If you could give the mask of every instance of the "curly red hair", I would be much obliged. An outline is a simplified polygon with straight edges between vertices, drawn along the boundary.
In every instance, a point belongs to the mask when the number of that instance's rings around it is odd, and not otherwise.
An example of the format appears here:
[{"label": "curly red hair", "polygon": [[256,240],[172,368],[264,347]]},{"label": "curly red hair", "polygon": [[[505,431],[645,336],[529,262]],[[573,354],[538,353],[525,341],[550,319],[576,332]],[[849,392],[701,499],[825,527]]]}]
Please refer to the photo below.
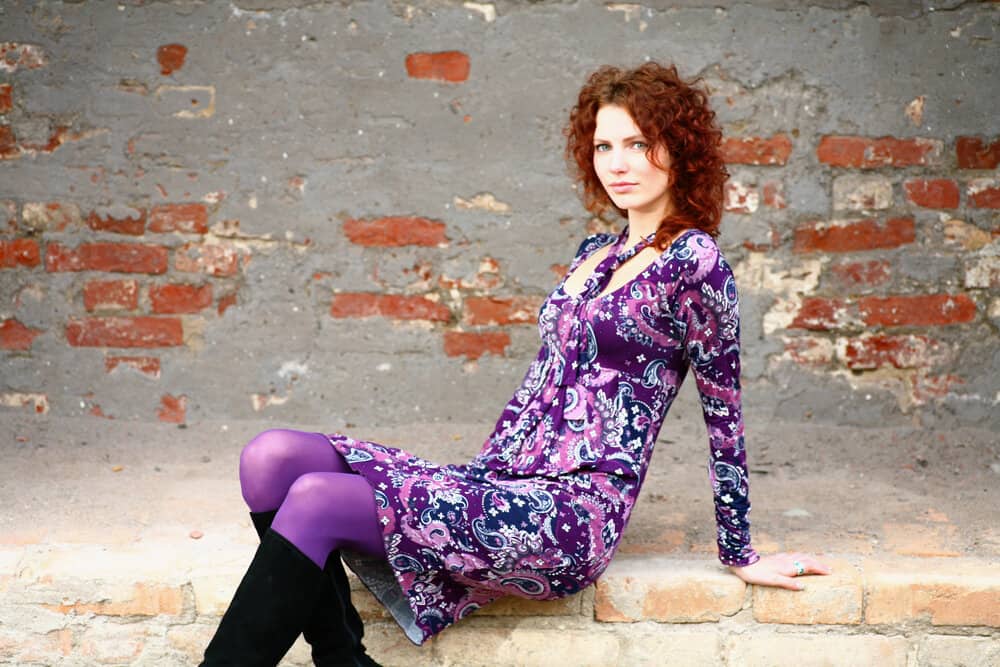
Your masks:
[{"label": "curly red hair", "polygon": [[581,91],[564,130],[567,139],[566,156],[576,179],[583,184],[583,202],[589,211],[599,216],[610,208],[627,217],[627,211],[616,207],[603,187],[593,167],[593,138],[598,110],[605,105],[617,105],[627,110],[650,144],[647,157],[653,164],[662,167],[655,159],[655,148],[662,145],[670,154],[671,164],[668,168],[675,211],[661,222],[654,242],[661,250],[682,229],[697,228],[717,237],[723,207],[724,185],[729,176],[721,152],[722,133],[715,122],[715,113],[708,105],[708,91],[693,87],[701,78],[686,81],[680,78],[675,66],[666,67],[654,62],[648,62],[630,71],[606,65],[593,73]]}]

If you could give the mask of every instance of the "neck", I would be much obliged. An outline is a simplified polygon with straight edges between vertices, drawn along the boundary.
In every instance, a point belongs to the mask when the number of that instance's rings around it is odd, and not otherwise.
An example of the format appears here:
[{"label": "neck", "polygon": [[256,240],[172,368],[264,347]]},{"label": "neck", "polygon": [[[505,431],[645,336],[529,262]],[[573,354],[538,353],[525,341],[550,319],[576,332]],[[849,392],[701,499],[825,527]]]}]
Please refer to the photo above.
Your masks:
[{"label": "neck", "polygon": [[628,245],[633,245],[637,243],[642,239],[652,234],[658,230],[661,222],[669,212],[665,210],[659,210],[650,212],[631,209],[628,212],[628,224],[629,228],[628,241]]}]

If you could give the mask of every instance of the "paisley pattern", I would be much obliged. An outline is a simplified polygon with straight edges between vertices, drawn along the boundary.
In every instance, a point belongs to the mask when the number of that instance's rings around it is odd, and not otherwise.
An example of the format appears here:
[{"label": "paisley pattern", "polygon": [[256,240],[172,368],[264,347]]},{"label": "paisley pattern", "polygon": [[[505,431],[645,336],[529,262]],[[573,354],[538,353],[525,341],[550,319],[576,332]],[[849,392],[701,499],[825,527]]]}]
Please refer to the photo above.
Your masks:
[{"label": "paisley pattern", "polygon": [[567,276],[600,247],[611,246],[578,296],[564,291],[565,278],[542,304],[537,322],[543,345],[477,456],[464,465],[437,465],[396,448],[331,433],[329,442],[375,487],[388,563],[345,552],[345,561],[385,605],[413,642],[420,643],[503,594],[546,600],[573,594],[595,581],[611,561],[641,488],[661,425],[690,367],[695,376],[709,438],[708,473],[714,495],[719,558],[724,564],[747,565],[759,558],[750,544],[748,484],[741,409],[738,299],[732,271],[711,236],[699,230],[686,230],[638,276],[614,291],[603,293],[615,269],[644,245],[624,250],[628,227],[618,235],[598,234],[583,240]]}]

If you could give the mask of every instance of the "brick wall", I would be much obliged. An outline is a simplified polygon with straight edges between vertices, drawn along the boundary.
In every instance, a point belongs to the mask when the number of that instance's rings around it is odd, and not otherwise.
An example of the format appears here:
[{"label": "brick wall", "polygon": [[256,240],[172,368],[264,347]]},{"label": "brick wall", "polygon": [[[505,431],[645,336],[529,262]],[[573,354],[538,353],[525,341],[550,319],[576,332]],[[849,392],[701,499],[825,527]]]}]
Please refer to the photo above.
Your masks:
[{"label": "brick wall", "polygon": [[585,74],[604,62],[634,64],[648,57],[676,61],[683,73],[704,75],[726,136],[725,151],[731,173],[721,243],[736,272],[743,303],[744,380],[749,419],[811,419],[859,424],[996,425],[1000,267],[1000,116],[996,115],[998,3],[965,3],[947,12],[928,11],[919,2],[894,6],[707,3],[459,3],[245,2],[24,3],[0,8],[0,409],[173,422],[267,416],[278,422],[385,423],[443,419],[488,421],[496,417],[536,350],[535,313],[587,232],[608,227],[584,214],[564,170],[560,129]]}]

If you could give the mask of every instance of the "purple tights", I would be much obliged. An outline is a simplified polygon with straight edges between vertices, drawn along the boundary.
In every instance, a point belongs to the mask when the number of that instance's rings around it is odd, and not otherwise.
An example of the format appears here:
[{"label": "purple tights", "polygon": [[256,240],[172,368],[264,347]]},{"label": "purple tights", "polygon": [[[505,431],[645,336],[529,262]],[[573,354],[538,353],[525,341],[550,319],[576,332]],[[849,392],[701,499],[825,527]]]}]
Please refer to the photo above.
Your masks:
[{"label": "purple tights", "polygon": [[371,555],[385,557],[382,533],[378,520],[373,488],[363,477],[353,472],[324,434],[282,429],[272,429],[259,434],[244,447],[240,456],[239,473],[243,496],[252,513],[278,509],[271,527],[292,543],[321,568],[333,550],[344,547]]}]

